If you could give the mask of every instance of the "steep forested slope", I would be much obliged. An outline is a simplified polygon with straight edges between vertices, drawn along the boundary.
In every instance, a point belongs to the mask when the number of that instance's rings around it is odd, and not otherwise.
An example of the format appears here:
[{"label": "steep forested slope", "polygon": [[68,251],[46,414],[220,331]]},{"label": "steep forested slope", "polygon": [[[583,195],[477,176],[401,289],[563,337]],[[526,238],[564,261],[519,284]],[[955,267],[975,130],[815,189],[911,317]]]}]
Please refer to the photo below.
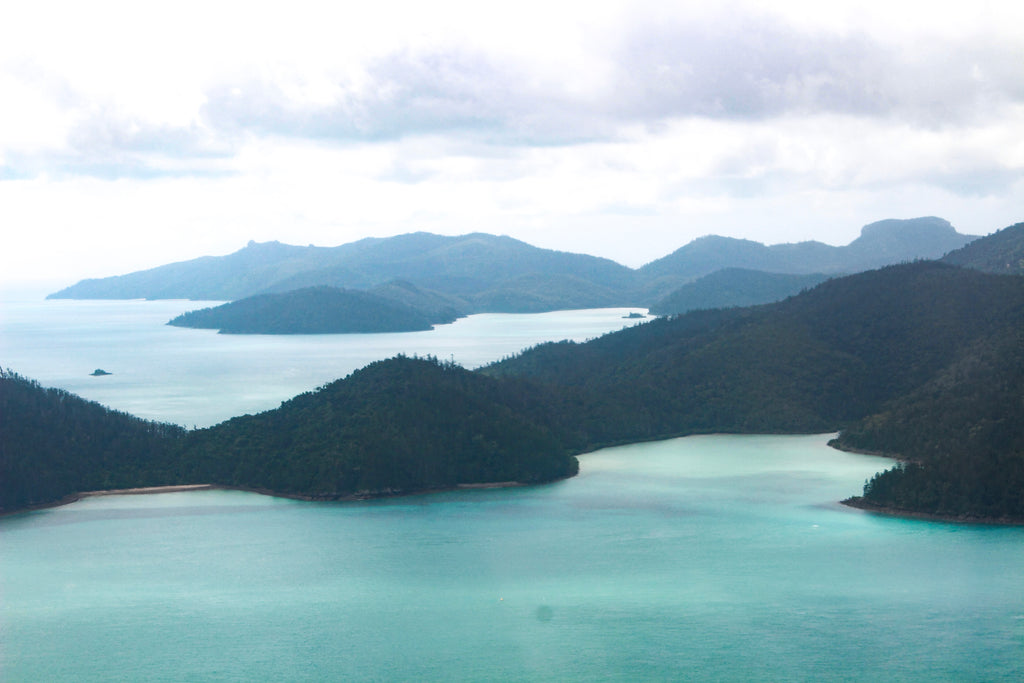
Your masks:
[{"label": "steep forested slope", "polygon": [[0,373],[0,512],[56,501],[67,495],[84,490],[199,483],[250,488],[282,494],[329,499],[351,496],[405,493],[470,484],[547,481],[576,474],[578,465],[563,437],[551,427],[543,406],[550,405],[521,382],[496,380],[433,360],[400,357],[374,363],[344,379],[290,400],[274,411],[235,418],[210,428],[187,433],[179,427],[151,423],[116,412],[58,390],[45,389],[12,373]]},{"label": "steep forested slope", "polygon": [[546,424],[545,415],[521,383],[497,381],[454,365],[428,360],[401,357],[377,362],[315,392],[300,395],[275,410],[237,418],[190,435],[182,460],[188,479],[328,498],[358,494],[363,495],[416,491],[471,483],[544,481],[576,474],[577,464],[562,440]]},{"label": "steep forested slope", "polygon": [[948,253],[942,260],[951,264],[992,273],[1024,275],[1024,223],[1017,223],[985,237],[980,238],[957,250]]},{"label": "steep forested slope", "polygon": [[0,512],[51,502],[78,491],[158,485],[177,483],[179,474],[171,456],[185,432],[180,427],[146,421],[111,410],[58,389],[47,389],[12,372],[0,369]]},{"label": "steep forested slope", "polygon": [[981,340],[922,387],[887,403],[881,411],[843,431],[836,443],[840,447],[897,454],[908,462],[878,475],[869,482],[858,504],[948,516],[1024,519],[1024,327]]},{"label": "steep forested slope", "polygon": [[603,421],[619,422],[626,438],[641,435],[644,428],[652,435],[696,430],[783,431],[834,428],[865,416],[883,402],[919,386],[952,361],[973,341],[1003,330],[1021,315],[1022,281],[974,273],[927,261],[832,280],[787,301],[753,308],[695,312],[638,326],[583,344],[546,344],[483,370],[497,376],[526,376],[554,385],[578,388]]}]

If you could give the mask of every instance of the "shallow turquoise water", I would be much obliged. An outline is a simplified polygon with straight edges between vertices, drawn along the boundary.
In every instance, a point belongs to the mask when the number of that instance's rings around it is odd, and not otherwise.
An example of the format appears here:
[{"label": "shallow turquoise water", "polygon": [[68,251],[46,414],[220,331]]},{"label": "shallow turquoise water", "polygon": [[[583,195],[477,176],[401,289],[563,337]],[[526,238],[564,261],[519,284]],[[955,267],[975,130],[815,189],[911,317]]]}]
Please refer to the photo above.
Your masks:
[{"label": "shallow turquoise water", "polygon": [[212,491],[87,499],[73,505],[0,519],[0,679],[7,681],[196,680],[696,680],[1017,681],[1024,675],[1024,530],[891,519],[844,508],[833,502],[854,490],[884,462],[827,449],[825,436],[705,436],[609,449],[583,457],[580,476],[554,485],[502,490],[473,490],[353,504],[304,503],[239,492]]}]

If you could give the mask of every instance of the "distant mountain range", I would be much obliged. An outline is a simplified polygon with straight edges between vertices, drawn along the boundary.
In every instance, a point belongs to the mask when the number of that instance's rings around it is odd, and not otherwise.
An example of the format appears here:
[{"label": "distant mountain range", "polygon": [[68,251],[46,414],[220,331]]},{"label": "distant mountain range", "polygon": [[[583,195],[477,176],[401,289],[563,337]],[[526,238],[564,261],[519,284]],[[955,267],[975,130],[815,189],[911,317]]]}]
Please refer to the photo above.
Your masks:
[{"label": "distant mountain range", "polygon": [[[721,269],[742,269],[784,274],[841,274],[919,258],[936,258],[975,239],[959,233],[947,222],[938,218],[881,221],[864,227],[860,236],[847,246],[835,247],[816,242],[767,246],[756,242],[723,237],[702,237],[665,257],[634,270],[608,259],[537,248],[509,237],[477,233],[455,237],[417,233],[388,238],[370,238],[333,248],[291,246],[276,242],[254,243],[235,253],[219,257],[210,256],[113,277],[85,280],[53,294],[49,298],[99,299],[168,298],[233,301],[252,296],[319,286],[364,290],[384,286],[396,279],[410,283],[462,314],[481,312],[530,312],[608,306],[652,306],[683,285]],[[745,302],[720,300],[712,305],[736,305]]]},{"label": "distant mountain range", "polygon": [[[137,420],[34,384],[9,372],[0,372],[0,512],[46,502],[91,487],[177,483],[213,483],[316,498],[390,494],[476,483],[546,481],[575,473],[574,454],[605,445],[706,432],[840,432],[839,446],[905,458],[906,462],[871,479],[856,503],[866,507],[968,519],[1024,521],[1024,276],[991,274],[928,260],[834,278],[778,303],[745,308],[704,310],[662,318],[584,343],[548,343],[474,372],[430,359],[395,358],[379,362],[270,411],[191,432]],[[997,263],[1009,262],[1018,225],[980,240],[971,251]]]}]

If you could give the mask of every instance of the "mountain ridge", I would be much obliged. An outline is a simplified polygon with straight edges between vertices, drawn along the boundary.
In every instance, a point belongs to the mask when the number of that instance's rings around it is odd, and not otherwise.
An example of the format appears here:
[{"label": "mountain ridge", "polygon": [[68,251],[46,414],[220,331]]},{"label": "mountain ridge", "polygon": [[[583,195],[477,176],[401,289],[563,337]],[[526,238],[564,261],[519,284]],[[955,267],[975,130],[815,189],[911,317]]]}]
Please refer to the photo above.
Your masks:
[{"label": "mountain ridge", "polygon": [[663,258],[633,269],[601,257],[538,248],[511,237],[476,233],[450,237],[421,232],[386,238],[368,238],[334,247],[298,247],[277,242],[255,243],[226,256],[207,256],[108,278],[87,279],[52,294],[47,298],[173,298],[232,301],[250,296],[323,285],[349,289],[368,289],[398,278],[466,303],[466,313],[536,311],[609,306],[649,306],[691,280],[728,266],[773,272],[838,274],[900,261],[941,255],[970,241],[973,237],[959,234],[946,220],[930,217],[904,220],[890,219],[865,226],[860,237],[843,248],[812,242],[769,246],[748,240],[716,236],[701,237]]}]

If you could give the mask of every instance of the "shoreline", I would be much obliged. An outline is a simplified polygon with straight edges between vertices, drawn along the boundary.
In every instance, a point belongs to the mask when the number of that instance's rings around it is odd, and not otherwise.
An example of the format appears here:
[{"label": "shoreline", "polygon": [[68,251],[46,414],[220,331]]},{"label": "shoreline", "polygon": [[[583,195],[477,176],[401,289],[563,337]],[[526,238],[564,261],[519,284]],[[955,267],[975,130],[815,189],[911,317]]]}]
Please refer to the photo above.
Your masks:
[{"label": "shoreline", "polygon": [[287,493],[258,488],[209,484],[186,484],[87,491],[73,493],[51,502],[31,505],[19,509],[0,512],[1,517],[65,506],[87,498],[123,495],[142,495],[209,490],[238,491],[279,498],[304,501],[325,503],[334,502],[343,503],[362,502],[380,499],[448,492],[522,487],[534,485],[543,485],[570,478],[575,474],[544,482],[523,482],[515,481],[464,483],[448,487],[413,490],[393,490],[363,491],[342,495],[314,495]]},{"label": "shoreline", "polygon": [[1009,518],[996,518],[966,515],[944,515],[926,512],[910,510],[874,504],[860,496],[854,496],[838,502],[842,505],[870,513],[892,517],[925,521],[985,526],[1024,526],[1024,520]]},{"label": "shoreline", "polygon": [[119,489],[99,490],[82,492],[75,494],[78,500],[83,498],[108,496],[117,495],[141,495],[187,491],[212,489],[217,487],[211,484],[184,484],[182,485],[173,485]]}]

